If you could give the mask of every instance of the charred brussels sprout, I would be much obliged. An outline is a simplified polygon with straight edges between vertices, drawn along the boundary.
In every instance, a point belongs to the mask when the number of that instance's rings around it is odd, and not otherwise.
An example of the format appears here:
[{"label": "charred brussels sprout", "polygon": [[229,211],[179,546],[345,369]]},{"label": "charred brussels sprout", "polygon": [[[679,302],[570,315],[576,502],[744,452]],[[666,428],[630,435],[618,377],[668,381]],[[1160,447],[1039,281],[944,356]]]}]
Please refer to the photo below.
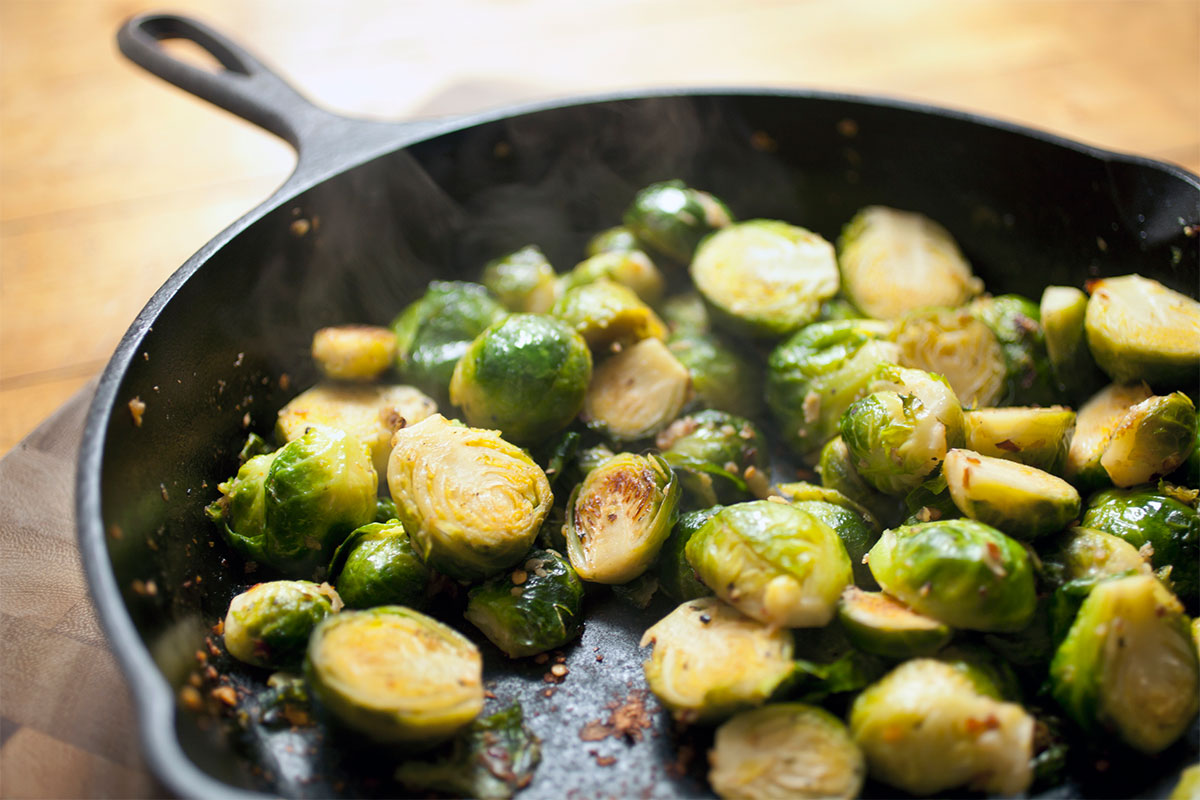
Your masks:
[{"label": "charred brussels sprout", "polygon": [[592,350],[597,352],[608,348],[625,346],[649,338],[665,340],[667,333],[666,326],[650,307],[630,289],[607,278],[601,278],[592,282],[577,286],[563,293],[551,309],[551,314],[560,319],[584,337]]},{"label": "charred brussels sprout", "polygon": [[499,429],[508,440],[522,445],[538,441],[568,425],[581,410],[592,373],[591,354],[584,339],[561,321],[542,314],[514,314],[487,329],[474,340],[457,364],[449,387],[451,401],[462,408],[467,422],[473,426]]},{"label": "charred brussels sprout", "polygon": [[891,786],[919,796],[957,788],[1008,795],[1020,794],[1031,785],[1035,721],[1019,704],[996,700],[994,693],[981,691],[979,683],[955,666],[938,660],[919,658],[905,662],[857,697],[850,711],[849,724],[852,737],[863,750],[871,776]]},{"label": "charred brussels sprout", "polygon": [[665,287],[665,280],[660,271],[643,251],[633,250],[603,252],[592,256],[577,265],[560,279],[559,291],[564,293],[576,287],[604,279],[611,280],[630,289],[644,302],[651,305],[657,304],[662,298]]},{"label": "charred brussels sprout", "polygon": [[1088,581],[1128,573],[1150,573],[1150,567],[1136,547],[1118,536],[1102,531],[1085,527],[1075,527],[1039,544],[1039,554],[1047,583],[1055,589],[1073,581]]},{"label": "charred brussels sprout", "polygon": [[488,262],[484,267],[481,278],[482,284],[495,295],[508,310],[515,312],[544,313],[553,305],[556,295],[557,276],[553,268],[537,245],[529,245],[518,250]]},{"label": "charred brussels sprout", "polygon": [[859,796],[866,770],[862,754],[839,719],[821,708],[797,703],[770,705],[738,714],[717,728],[710,756],[709,784],[722,800],[772,800],[776,798],[843,798],[850,800]]},{"label": "charred brussels sprout", "polygon": [[402,605],[420,609],[427,601],[427,591],[431,577],[430,571],[418,557],[402,524],[396,518],[387,522],[364,525],[353,532],[336,550],[328,574],[348,608],[366,608],[384,605]]},{"label": "charred brussels sprout", "polygon": [[652,563],[671,531],[679,496],[679,483],[669,466],[657,455],[644,456],[622,453],[606,460],[590,472],[568,501],[567,518],[563,529],[569,559],[579,577],[587,581],[610,584],[623,584],[641,575]]},{"label": "charred brussels sprout", "polygon": [[871,206],[860,210],[844,228],[838,240],[838,260],[844,295],[868,316],[880,319],[897,319],[910,311],[927,306],[954,307],[962,304],[981,291],[983,283],[975,277],[953,238],[942,226],[920,214],[879,206]]},{"label": "charred brussels sprout", "polygon": [[1107,580],[1097,585],[1083,602],[1074,623],[1050,664],[1050,692],[1079,727],[1099,738],[1111,731],[1131,747],[1149,755],[1162,751],[1182,735],[1200,707],[1197,694],[1200,678],[1196,649],[1190,637],[1187,620],[1177,599],[1152,576],[1138,575]]},{"label": "charred brussels sprout", "polygon": [[691,537],[684,552],[699,576],[719,597],[755,619],[771,625],[789,627],[820,627],[831,621],[842,589],[852,582],[852,570],[846,551],[837,533],[814,516],[786,503],[756,501],[727,507],[717,513]]},{"label": "charred brussels sprout", "polygon": [[988,456],[1025,464],[1059,476],[1063,475],[1076,418],[1075,412],[1062,406],[1037,407],[982,408],[964,412],[964,436],[966,448]]},{"label": "charred brussels sprout", "polygon": [[1000,344],[1003,353],[1005,368],[1004,390],[995,405],[1051,405],[1059,400],[1057,384],[1052,373],[1038,306],[1027,298],[1011,294],[1007,295],[981,297],[972,302],[968,308],[969,312],[990,328]]},{"label": "charred brussels sprout", "polygon": [[731,224],[732,216],[725,204],[710,194],[687,186],[679,179],[649,185],[637,193],[631,206],[624,214],[624,225],[643,243],[681,264],[688,264],[699,241],[711,232]]},{"label": "charred brussels sprout", "polygon": [[1066,399],[1074,403],[1082,402],[1105,384],[1105,380],[1088,348],[1085,332],[1085,318],[1088,296],[1075,287],[1047,286],[1042,295],[1039,310],[1048,355],[1052,371]]},{"label": "charred brussels sprout", "polygon": [[223,628],[226,648],[234,658],[255,666],[279,669],[295,669],[302,663],[310,635],[319,622],[343,608],[338,593],[326,584],[319,585],[308,581],[281,580],[258,584],[234,597],[225,616]]},{"label": "charred brussels sprout", "polygon": [[1189,505],[1152,487],[1140,487],[1131,489],[1116,489],[1104,491],[1090,498],[1081,524],[1119,537],[1146,555],[1154,569],[1162,572],[1178,596],[1194,607],[1200,597],[1200,517],[1194,505]]},{"label": "charred brussels sprout", "polygon": [[392,435],[398,427],[414,424],[436,412],[438,407],[432,399],[414,387],[402,385],[355,386],[331,383],[321,383],[293,398],[278,413],[275,436],[282,441],[288,442],[301,437],[310,426],[322,425],[338,429],[359,439],[370,448],[373,464],[381,480],[385,480]]},{"label": "charred brussels sprout", "polygon": [[536,550],[530,552],[522,565],[510,573],[503,573],[470,590],[465,618],[481,630],[488,639],[511,658],[530,656],[565,644],[577,635],[582,618],[583,584],[566,559],[553,550]]},{"label": "charred brussels sprout", "polygon": [[897,323],[893,336],[899,350],[898,364],[943,375],[965,407],[995,406],[1005,394],[1006,363],[1000,343],[989,327],[962,308],[956,309],[927,309],[910,312]]},{"label": "charred brussels sprout", "polygon": [[691,537],[722,507],[715,507],[693,511],[680,515],[661,551],[656,569],[659,586],[667,596],[678,602],[690,600],[711,595],[712,591],[700,581],[686,557],[686,546]]},{"label": "charred brussels sprout", "polygon": [[717,409],[745,417],[754,417],[759,413],[762,401],[762,374],[759,364],[746,353],[738,350],[713,333],[693,333],[689,334],[674,334],[667,340],[668,351],[688,370],[691,386],[689,405]]},{"label": "charred brussels sprout", "polygon": [[862,479],[853,465],[853,457],[841,436],[833,438],[822,448],[817,468],[823,486],[834,490],[865,508],[884,526],[893,526],[906,517],[906,508],[902,498],[882,493]]},{"label": "charred brussels sprout", "polygon": [[394,363],[396,348],[395,336],[388,328],[363,325],[346,325],[320,329],[314,334],[311,349],[313,359],[321,373],[329,379],[351,381],[372,381],[381,376]]},{"label": "charred brussels sprout", "polygon": [[914,611],[895,599],[881,592],[869,592],[849,586],[843,593],[838,608],[838,618],[847,637],[854,646],[866,652],[887,658],[904,659],[932,654],[947,644],[953,635],[950,627],[931,617]]},{"label": "charred brussels sprout", "polygon": [[754,220],[730,226],[705,240],[698,249],[690,268],[694,283],[714,313],[714,321],[736,334],[768,338],[786,335],[816,320],[823,302],[835,294],[839,286],[837,266],[832,245],[811,231],[774,220]]},{"label": "charred brussels sprout", "polygon": [[1060,530],[1078,517],[1082,502],[1079,493],[1067,482],[1046,472],[1023,464],[982,455],[969,450],[953,449],[947,455],[942,468],[950,495],[958,509],[967,517],[994,526],[1020,539],[1029,539]]},{"label": "charred brussels sprout", "polygon": [[656,443],[664,459],[680,476],[683,489],[701,507],[744,500],[765,493],[769,470],[767,442],[756,426],[748,420],[716,410],[708,410],[679,418],[659,434]]},{"label": "charred brussels sprout", "polygon": [[401,606],[384,606],[368,610],[346,611],[330,617],[317,627],[310,638],[303,672],[320,705],[344,725],[379,743],[401,743],[412,749],[425,749],[447,738],[474,719],[483,708],[482,657],[473,643],[451,628],[420,613]]},{"label": "charred brussels sprout", "polygon": [[883,590],[915,610],[958,628],[985,631],[1015,631],[1027,624],[1035,611],[1036,595],[1033,573],[1028,555],[1021,544],[988,525],[970,520],[951,520],[919,524],[886,531],[867,556],[871,571]]},{"label": "charred brussels sprout", "polygon": [[686,401],[690,380],[687,369],[674,357],[663,343],[656,339],[646,339],[607,358],[597,366],[584,400],[582,417],[592,428],[616,441],[633,441],[654,435],[678,416]]},{"label": "charred brussels sprout", "polygon": [[618,225],[599,232],[588,241],[585,250],[587,256],[593,256],[607,252],[624,252],[638,249],[638,242],[631,229],[623,225]]},{"label": "charred brussels sprout", "polygon": [[1095,281],[1092,285],[1085,318],[1087,343],[1097,363],[1116,382],[1145,381],[1156,387],[1173,388],[1184,386],[1195,388],[1200,378],[1200,302],[1165,287],[1156,281],[1135,274]]},{"label": "charred brussels sprout", "polygon": [[897,362],[899,352],[895,344],[883,340],[890,328],[889,324],[868,320],[848,320],[810,324],[776,347],[769,357],[766,385],[767,404],[786,442],[793,452],[803,458],[811,459],[827,441],[837,435],[841,416],[852,403],[867,394],[880,364]]},{"label": "charred brussels sprout", "polygon": [[645,676],[651,691],[682,722],[715,721],[741,710],[760,705],[769,699],[793,673],[793,636],[790,630],[764,625],[713,597],[685,602],[645,632],[640,646],[654,645],[652,656],[644,665]]},{"label": "charred brussels sprout", "polygon": [[293,577],[309,577],[327,564],[335,548],[352,531],[375,516],[378,480],[368,450],[358,439],[333,428],[314,426],[273,454],[254,457],[243,466],[235,478],[217,486],[223,495],[206,509],[209,517],[221,527],[226,540],[245,555]]},{"label": "charred brussels sprout", "polygon": [[391,324],[397,343],[397,366],[403,378],[434,398],[440,405],[447,402],[449,385],[455,365],[473,340],[488,327],[505,316],[507,311],[484,286],[475,283],[434,281],[430,283],[425,295],[407,307]]},{"label": "charred brussels sprout", "polygon": [[388,484],[399,515],[419,555],[429,566],[456,579],[469,581],[493,575],[518,562],[530,548],[553,500],[546,474],[522,451],[501,438],[497,432],[456,425],[436,415],[397,432],[389,466]]},{"label": "charred brussels sprout", "polygon": [[834,489],[800,482],[789,484],[782,484],[777,487],[778,493],[796,507],[824,522],[836,532],[841,539],[851,563],[855,584],[873,588],[877,586],[863,558],[877,540],[882,530],[878,521],[866,508]]}]

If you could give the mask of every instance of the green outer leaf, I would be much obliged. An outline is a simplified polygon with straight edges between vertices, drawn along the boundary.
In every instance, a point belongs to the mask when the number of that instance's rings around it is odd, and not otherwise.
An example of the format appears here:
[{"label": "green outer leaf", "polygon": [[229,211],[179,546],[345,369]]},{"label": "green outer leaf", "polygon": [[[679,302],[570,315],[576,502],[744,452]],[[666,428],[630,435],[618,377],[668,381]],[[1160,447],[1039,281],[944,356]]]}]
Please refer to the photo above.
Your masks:
[{"label": "green outer leaf", "polygon": [[677,602],[683,602],[697,598],[711,595],[712,591],[697,577],[694,570],[686,558],[685,548],[692,535],[724,506],[714,506],[710,508],[693,511],[680,515],[660,553],[656,570],[660,587],[666,595]]},{"label": "green outer leaf", "polygon": [[822,448],[817,469],[823,486],[833,489],[867,509],[884,526],[893,526],[899,523],[907,516],[902,498],[880,492],[865,482],[854,467],[851,454],[840,435],[832,439]]},{"label": "green outer leaf", "polygon": [[583,584],[565,558],[553,550],[534,550],[528,554],[524,563],[516,568],[524,577],[519,585],[514,580],[517,571],[498,575],[471,589],[464,617],[478,627],[499,648],[511,658],[529,656],[564,645],[577,635],[582,619]]},{"label": "green outer leaf", "polygon": [[762,367],[750,353],[741,352],[715,334],[705,333],[673,333],[667,342],[668,349],[689,372],[696,404],[746,417],[756,417],[762,408]]}]

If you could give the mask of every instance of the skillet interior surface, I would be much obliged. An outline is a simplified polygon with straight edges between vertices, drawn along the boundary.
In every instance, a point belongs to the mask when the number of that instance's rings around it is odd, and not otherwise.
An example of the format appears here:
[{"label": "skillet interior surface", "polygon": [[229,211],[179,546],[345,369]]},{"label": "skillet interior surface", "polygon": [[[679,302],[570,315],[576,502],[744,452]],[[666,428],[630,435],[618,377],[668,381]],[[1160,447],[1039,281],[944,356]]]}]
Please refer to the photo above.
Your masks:
[{"label": "skillet interior surface", "polygon": [[[197,667],[195,654],[234,594],[269,575],[246,572],[243,560],[223,543],[201,511],[236,467],[238,452],[249,430],[269,437],[277,408],[316,380],[307,353],[314,329],[351,321],[385,325],[435,277],[475,279],[484,260],[535,241],[561,270],[577,261],[590,234],[616,223],[636,189],[654,180],[679,177],[726,200],[739,218],[770,217],[801,224],[832,240],[857,208],[874,203],[921,211],[946,225],[992,293],[1017,291],[1036,298],[1047,283],[1081,286],[1089,278],[1137,272],[1196,295],[1200,260],[1197,236],[1199,184],[1182,170],[1073,146],[1021,130],[907,106],[812,94],[730,94],[637,97],[553,108],[473,124],[352,167],[274,206],[215,252],[157,308],[153,301],[111,365],[89,419],[80,476],[80,535],[96,599],[137,698],[149,761],[171,790],[196,797],[247,789],[291,796],[390,796],[399,790],[389,779],[395,758],[322,742],[314,729],[275,729],[205,712],[172,714],[174,693]],[[677,733],[651,697],[645,701],[653,724],[636,740],[580,741],[580,730],[644,688],[637,640],[666,609],[636,610],[606,592],[590,597],[582,640],[564,649],[570,674],[562,685],[543,682],[544,666],[508,660],[482,641],[494,710],[520,698],[531,727],[543,740],[544,761],[523,797],[706,796],[703,732]],[[1051,791],[1052,795],[1125,796],[1163,790],[1182,764],[1196,761],[1196,726],[1186,740],[1155,760]],[[220,660],[218,665],[239,689],[261,688],[268,673]],[[136,397],[147,405],[139,427],[126,407]],[[452,602],[443,617],[473,636]],[[127,613],[133,627],[113,625]]]}]

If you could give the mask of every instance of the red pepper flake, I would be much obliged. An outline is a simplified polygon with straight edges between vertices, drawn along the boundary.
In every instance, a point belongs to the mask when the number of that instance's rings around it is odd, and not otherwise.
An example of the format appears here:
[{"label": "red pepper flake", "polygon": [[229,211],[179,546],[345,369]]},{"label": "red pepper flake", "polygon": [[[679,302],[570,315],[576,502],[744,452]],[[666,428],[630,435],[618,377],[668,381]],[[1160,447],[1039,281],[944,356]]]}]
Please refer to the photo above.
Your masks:
[{"label": "red pepper flake", "polygon": [[234,689],[229,686],[222,686],[212,690],[210,694],[214,698],[227,706],[232,707],[236,705],[237,701],[237,695]]},{"label": "red pepper flake", "polygon": [[996,447],[1001,450],[1008,452],[1020,452],[1020,446],[1008,439],[1006,439],[996,443]]}]

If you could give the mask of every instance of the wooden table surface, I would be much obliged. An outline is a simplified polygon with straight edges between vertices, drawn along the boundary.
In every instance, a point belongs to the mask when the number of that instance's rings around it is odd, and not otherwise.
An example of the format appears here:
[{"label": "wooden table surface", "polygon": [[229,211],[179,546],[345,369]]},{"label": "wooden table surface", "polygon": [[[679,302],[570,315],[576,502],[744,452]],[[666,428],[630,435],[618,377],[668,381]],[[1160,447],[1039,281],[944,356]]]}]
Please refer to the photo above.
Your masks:
[{"label": "wooden table surface", "polygon": [[[83,397],[14,451],[16,443],[99,372],[136,312],[174,269],[215,233],[267,196],[287,176],[294,159],[286,144],[143,73],[118,55],[113,34],[125,17],[159,7],[140,0],[0,0],[0,453],[12,452],[0,474],[0,496],[21,509],[20,525],[0,525],[0,786],[0,796],[130,796],[162,792],[143,770],[124,693],[92,614],[79,574],[67,486]],[[392,119],[472,110],[517,100],[640,86],[741,85],[809,87],[899,96],[1004,118],[1112,149],[1133,152],[1200,170],[1200,2],[1117,0],[612,0],[573,3],[553,0],[451,0],[435,3],[388,0],[172,0],[168,9],[196,15],[247,45],[317,102],[338,112]],[[62,572],[34,577],[17,566],[33,557]]]}]

